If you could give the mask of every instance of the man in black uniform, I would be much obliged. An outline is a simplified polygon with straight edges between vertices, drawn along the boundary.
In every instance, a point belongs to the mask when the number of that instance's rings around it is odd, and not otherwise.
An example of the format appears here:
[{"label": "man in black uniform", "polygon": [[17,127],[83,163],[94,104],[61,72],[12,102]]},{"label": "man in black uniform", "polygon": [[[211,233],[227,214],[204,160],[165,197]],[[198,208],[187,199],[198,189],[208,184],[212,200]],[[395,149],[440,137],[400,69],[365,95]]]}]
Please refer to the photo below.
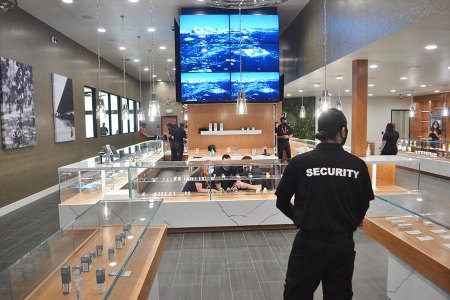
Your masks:
[{"label": "man in black uniform", "polygon": [[174,135],[175,131],[177,130],[176,125],[174,125],[170,123],[167,124],[168,133],[167,135],[167,139],[169,142],[171,153],[171,160],[173,161],[177,160],[177,154],[175,146]]},{"label": "man in black uniform", "polygon": [[184,148],[184,141],[185,143],[187,137],[186,132],[184,129],[184,123],[180,123],[180,127],[175,129],[173,133],[175,150],[176,150],[176,158],[172,160],[181,161],[183,160]]},{"label": "man in black uniform", "polygon": [[286,151],[286,155],[289,160],[291,157],[291,151],[290,147],[289,140],[293,135],[293,131],[286,118],[287,117],[281,117],[280,120],[281,122],[276,129],[277,139],[277,149],[279,159],[283,159],[283,152]]},{"label": "man in black uniform", "polygon": [[216,168],[214,172],[217,175],[215,176],[226,177],[226,180],[221,180],[216,182],[217,189],[222,189],[226,191],[230,191],[235,183],[237,181],[235,180],[231,180],[230,177],[235,176],[240,173],[237,167],[228,165],[231,161],[231,159],[230,155],[226,154],[225,153],[222,157],[222,162],[223,160],[224,164]]},{"label": "man in black uniform", "polygon": [[[277,207],[288,217],[293,220],[296,226],[300,229],[295,238],[289,260],[285,283],[284,299],[313,299],[314,292],[322,280],[323,299],[351,299],[353,294],[352,289],[352,279],[355,256],[353,234],[363,219],[369,206],[369,201],[374,198],[367,167],[363,160],[343,150],[344,145],[348,134],[346,118],[341,111],[333,108],[323,113],[319,118],[318,123],[319,132],[315,137],[322,141],[314,150],[294,157],[289,163],[277,188]],[[291,197],[295,195],[294,205],[291,204]]]}]

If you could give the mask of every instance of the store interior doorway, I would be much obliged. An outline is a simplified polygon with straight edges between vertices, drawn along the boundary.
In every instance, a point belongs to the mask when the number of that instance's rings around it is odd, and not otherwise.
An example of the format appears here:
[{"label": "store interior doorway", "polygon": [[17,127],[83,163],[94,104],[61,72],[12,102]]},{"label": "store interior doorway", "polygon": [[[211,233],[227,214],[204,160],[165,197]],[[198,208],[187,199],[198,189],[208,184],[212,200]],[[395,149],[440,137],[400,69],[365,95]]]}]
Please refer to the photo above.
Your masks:
[{"label": "store interior doorway", "polygon": [[391,110],[391,122],[395,124],[395,129],[399,134],[399,138],[402,139],[410,139],[410,125],[409,110]]}]

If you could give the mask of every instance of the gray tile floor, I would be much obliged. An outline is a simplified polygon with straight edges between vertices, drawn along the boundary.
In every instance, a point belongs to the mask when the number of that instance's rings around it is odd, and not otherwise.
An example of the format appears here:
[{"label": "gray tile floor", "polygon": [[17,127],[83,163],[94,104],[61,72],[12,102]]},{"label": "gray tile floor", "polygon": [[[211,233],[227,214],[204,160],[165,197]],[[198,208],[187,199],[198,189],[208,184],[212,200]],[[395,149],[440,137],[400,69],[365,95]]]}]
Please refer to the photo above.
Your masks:
[{"label": "gray tile floor", "polygon": [[[269,300],[282,299],[284,277],[293,240],[296,234],[295,230],[280,230],[276,231],[263,231],[175,234],[169,235],[169,241],[159,269],[159,287],[161,300],[221,300],[229,299],[244,300],[248,299]],[[357,253],[353,283],[354,293],[354,299],[386,299],[387,252],[384,248],[366,236],[362,231],[358,230],[355,234],[356,249]],[[320,286],[316,293],[318,300],[322,297]]]}]

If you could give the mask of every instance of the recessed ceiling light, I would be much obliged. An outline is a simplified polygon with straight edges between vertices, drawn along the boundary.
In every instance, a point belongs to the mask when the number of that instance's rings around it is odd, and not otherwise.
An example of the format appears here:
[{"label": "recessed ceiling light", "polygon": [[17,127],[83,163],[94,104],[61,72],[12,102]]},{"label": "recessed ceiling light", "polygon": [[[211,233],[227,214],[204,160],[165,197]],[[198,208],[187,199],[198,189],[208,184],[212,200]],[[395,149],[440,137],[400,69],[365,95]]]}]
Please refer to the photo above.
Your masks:
[{"label": "recessed ceiling light", "polygon": [[368,94],[368,96],[373,96],[373,94]]},{"label": "recessed ceiling light", "polygon": [[343,76],[337,76],[336,79],[338,80],[342,80],[343,78]]},{"label": "recessed ceiling light", "polygon": [[441,91],[439,90],[434,90],[435,93],[439,93]]},{"label": "recessed ceiling light", "polygon": [[287,97],[290,97],[292,95],[290,94],[286,94]]},{"label": "recessed ceiling light", "polygon": [[407,77],[403,76],[404,77],[400,77],[401,80],[407,80]]},{"label": "recessed ceiling light", "polygon": [[432,50],[437,49],[437,45],[433,44],[428,44],[430,45],[426,45],[425,48],[425,49],[430,50]]},{"label": "recessed ceiling light", "polygon": [[134,3],[138,2],[140,0],[128,0],[129,2]]},{"label": "recessed ceiling light", "polygon": [[350,90],[348,89],[346,90],[344,91],[346,92],[350,92]]},{"label": "recessed ceiling light", "polygon": [[305,90],[302,89],[300,89],[299,92],[301,93]]},{"label": "recessed ceiling light", "polygon": [[374,64],[373,64],[369,66],[369,68],[374,69],[378,68],[378,65]]},{"label": "recessed ceiling light", "polygon": [[98,28],[98,32],[102,33],[106,32],[106,29],[104,28]]},{"label": "recessed ceiling light", "polygon": [[174,66],[173,70],[175,71],[176,69]]},{"label": "recessed ceiling light", "polygon": [[146,30],[150,32],[155,32],[156,30],[157,29],[151,27]]},{"label": "recessed ceiling light", "polygon": [[141,60],[137,59],[132,60],[135,62],[139,62]]},{"label": "recessed ceiling light", "polygon": [[73,0],[62,0],[62,2],[70,4],[74,3],[73,2]]},{"label": "recessed ceiling light", "polygon": [[374,87],[374,84],[368,84],[369,87]]},{"label": "recessed ceiling light", "polygon": [[420,202],[424,201],[423,200],[422,198],[417,198],[416,200]]},{"label": "recessed ceiling light", "polygon": [[450,69],[450,66],[448,66],[448,69]]},{"label": "recessed ceiling light", "polygon": [[172,62],[173,60],[174,59],[169,59],[171,58],[167,59],[167,62]]},{"label": "recessed ceiling light", "polygon": [[407,94],[408,98],[409,97],[413,95],[410,93]]},{"label": "recessed ceiling light", "polygon": [[125,49],[126,51],[126,47],[122,46],[120,46],[119,49],[120,50],[124,51]]},{"label": "recessed ceiling light", "polygon": [[205,0],[198,0],[199,2],[203,2]]},{"label": "recessed ceiling light", "polygon": [[426,88],[426,84],[421,84],[420,87],[424,88],[425,86]]},{"label": "recessed ceiling light", "polygon": [[156,81],[160,82],[163,80],[159,79]]},{"label": "recessed ceiling light", "polygon": [[319,87],[321,85],[318,83],[316,83],[315,82],[314,87]]},{"label": "recessed ceiling light", "polygon": [[159,49],[162,50],[166,50],[166,46],[160,46]]},{"label": "recessed ceiling light", "polygon": [[158,76],[155,74],[153,74],[152,77],[155,78]]},{"label": "recessed ceiling light", "polygon": [[149,71],[149,69],[150,68],[146,67],[145,66],[144,71]]},{"label": "recessed ceiling light", "polygon": [[140,218],[140,221],[145,221],[145,218]]},{"label": "recessed ceiling light", "polygon": [[392,93],[395,93],[396,91],[397,90],[393,89],[389,91]]}]

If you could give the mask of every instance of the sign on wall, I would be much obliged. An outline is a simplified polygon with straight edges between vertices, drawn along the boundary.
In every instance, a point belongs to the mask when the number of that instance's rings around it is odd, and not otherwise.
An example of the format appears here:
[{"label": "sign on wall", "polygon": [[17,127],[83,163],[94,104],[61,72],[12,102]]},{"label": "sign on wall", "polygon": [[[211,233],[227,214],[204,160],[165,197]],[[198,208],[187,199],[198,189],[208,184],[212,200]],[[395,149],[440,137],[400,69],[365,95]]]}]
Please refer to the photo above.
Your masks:
[{"label": "sign on wall", "polygon": [[0,81],[1,89],[0,96],[2,143],[5,150],[32,146],[36,144],[35,108],[34,101],[34,90],[32,74],[32,67],[8,58],[0,57]]},{"label": "sign on wall", "polygon": [[61,142],[71,141],[75,140],[75,120],[74,115],[73,92],[73,86],[72,79],[57,74],[53,74],[53,105],[54,115],[55,135],[55,139],[56,143]]}]

